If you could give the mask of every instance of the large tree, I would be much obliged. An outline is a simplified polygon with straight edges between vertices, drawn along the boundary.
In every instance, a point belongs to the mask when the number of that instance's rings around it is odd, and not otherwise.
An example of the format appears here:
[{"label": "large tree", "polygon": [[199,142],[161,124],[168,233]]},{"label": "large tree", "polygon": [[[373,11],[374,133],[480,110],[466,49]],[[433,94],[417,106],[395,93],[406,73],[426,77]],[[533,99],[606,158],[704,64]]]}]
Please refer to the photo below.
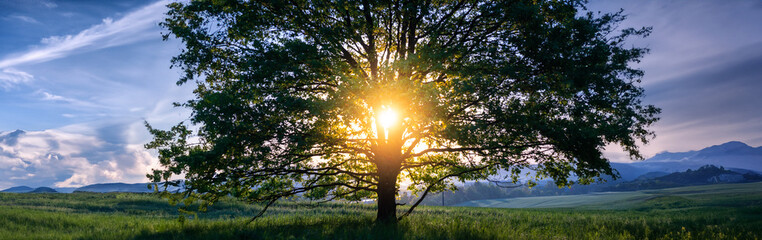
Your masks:
[{"label": "large tree", "polygon": [[[281,0],[265,1],[220,0],[170,4],[166,20],[161,24],[167,31],[165,38],[175,37],[183,41],[183,50],[172,62],[185,73],[177,84],[196,83],[195,98],[181,105],[192,109],[191,128],[185,122],[165,131],[148,127],[155,139],[146,146],[159,150],[161,166],[148,176],[156,182],[182,177],[187,185],[179,197],[211,204],[223,196],[234,196],[245,201],[272,204],[278,199],[297,196],[315,199],[377,199],[377,221],[397,221],[397,196],[401,185],[421,195],[452,187],[453,181],[480,179],[506,172],[512,181],[519,181],[521,170],[531,168],[537,177],[554,179],[559,186],[596,181],[604,175],[617,175],[601,152],[607,146],[620,146],[633,158],[642,158],[638,150],[639,142],[646,143],[654,134],[646,128],[657,120],[659,109],[642,103],[643,89],[637,85],[644,72],[629,66],[643,56],[645,49],[623,46],[627,36],[648,35],[649,29],[616,29],[624,18],[621,13],[605,14],[584,13],[583,1],[434,1],[430,0],[364,1]],[[416,203],[402,216],[411,212]]]}]

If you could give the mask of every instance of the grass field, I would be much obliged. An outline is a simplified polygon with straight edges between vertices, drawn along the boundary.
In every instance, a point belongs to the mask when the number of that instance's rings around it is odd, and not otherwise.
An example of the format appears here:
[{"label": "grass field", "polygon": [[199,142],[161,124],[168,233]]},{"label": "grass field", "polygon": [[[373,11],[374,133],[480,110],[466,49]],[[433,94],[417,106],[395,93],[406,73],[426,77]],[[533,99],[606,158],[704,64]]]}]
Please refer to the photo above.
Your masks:
[{"label": "grass field", "polygon": [[[729,204],[734,206],[744,202],[753,203],[759,205],[760,201],[755,201],[754,198],[762,198],[762,183],[708,185],[627,192],[617,192],[595,193],[580,195],[549,196],[483,200],[471,201],[459,204],[457,206],[503,208],[566,208],[589,209],[624,209],[662,207],[677,208],[675,207],[710,206]],[[665,201],[670,201],[675,203],[665,206],[655,206],[654,204]]]},{"label": "grass field", "polygon": [[[303,202],[282,202],[273,207],[261,218],[248,225],[244,224],[258,207],[227,200],[215,205],[207,212],[182,222],[178,220],[177,209],[155,195],[122,193],[30,194],[0,194],[0,239],[470,239],[758,239],[762,237],[762,183],[753,183],[679,188],[637,192],[582,196],[578,200],[572,196],[536,198],[538,202],[545,201],[544,205],[530,205],[531,199],[521,199],[521,204],[538,207],[566,207],[521,209],[512,208],[438,207],[422,207],[395,226],[373,224],[374,206],[365,204],[335,203],[316,205]],[[565,205],[558,203],[569,200],[576,203]],[[519,204],[508,201],[503,200],[503,204]]]}]

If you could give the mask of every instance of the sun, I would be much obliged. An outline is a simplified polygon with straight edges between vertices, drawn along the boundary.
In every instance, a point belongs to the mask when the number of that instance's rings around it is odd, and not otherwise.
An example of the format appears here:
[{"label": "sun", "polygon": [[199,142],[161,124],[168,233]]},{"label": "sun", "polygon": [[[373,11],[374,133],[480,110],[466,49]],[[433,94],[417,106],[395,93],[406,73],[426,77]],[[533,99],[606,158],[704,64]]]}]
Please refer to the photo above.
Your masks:
[{"label": "sun", "polygon": [[397,116],[396,112],[392,109],[388,107],[385,107],[381,112],[379,115],[379,121],[382,127],[387,131],[390,127],[394,126],[397,120]]}]

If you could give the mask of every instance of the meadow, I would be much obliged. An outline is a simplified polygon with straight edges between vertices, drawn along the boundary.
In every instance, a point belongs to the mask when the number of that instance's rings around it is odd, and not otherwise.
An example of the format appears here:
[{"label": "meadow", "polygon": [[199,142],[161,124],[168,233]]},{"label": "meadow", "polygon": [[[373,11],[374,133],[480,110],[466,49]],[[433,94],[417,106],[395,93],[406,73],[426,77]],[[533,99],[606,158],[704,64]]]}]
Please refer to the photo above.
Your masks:
[{"label": "meadow", "polygon": [[[283,201],[270,208],[264,216],[249,224],[245,224],[261,207],[228,200],[217,203],[204,212],[180,221],[177,208],[155,194],[119,193],[27,194],[0,193],[0,239],[471,239],[758,239],[762,238],[762,183],[751,183],[690,187],[623,193],[608,193],[595,196],[579,196],[581,200],[568,205],[552,204],[575,199],[571,196],[543,197],[534,200],[551,204],[525,208],[447,207],[423,206],[396,225],[374,224],[375,208],[373,204],[347,203],[328,203],[316,204],[298,201]],[[504,207],[520,207],[508,203],[516,199],[495,200]],[[523,205],[533,199],[519,199]]]},{"label": "meadow", "polygon": [[762,196],[762,181],[757,183],[735,184],[722,184],[647,190],[622,192],[600,192],[578,195],[544,196],[481,200],[461,203],[457,206],[504,208],[565,208],[588,209],[641,209],[648,210],[654,208],[685,208],[707,206],[726,206],[745,207],[745,204],[760,204],[759,200]]}]

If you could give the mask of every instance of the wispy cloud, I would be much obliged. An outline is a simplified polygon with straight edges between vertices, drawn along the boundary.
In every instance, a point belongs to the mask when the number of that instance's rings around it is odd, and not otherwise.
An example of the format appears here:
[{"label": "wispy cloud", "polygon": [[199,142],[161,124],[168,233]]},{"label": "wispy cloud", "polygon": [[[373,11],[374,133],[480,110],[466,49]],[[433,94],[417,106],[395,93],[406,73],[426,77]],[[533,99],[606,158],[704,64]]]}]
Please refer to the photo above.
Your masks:
[{"label": "wispy cloud", "polygon": [[0,87],[1,87],[7,90],[13,86],[21,83],[25,83],[30,81],[34,78],[31,74],[12,68],[4,68],[0,73]]},{"label": "wispy cloud", "polygon": [[41,2],[42,5],[48,8],[56,8],[58,5],[56,3],[48,1],[45,1]]},{"label": "wispy cloud", "polygon": [[67,98],[57,95],[51,94],[47,92],[42,91],[41,93],[43,97],[43,100],[60,101],[65,101],[70,102],[75,100]]},{"label": "wispy cloud", "polygon": [[6,68],[23,64],[36,63],[48,61],[68,56],[77,53],[127,44],[150,38],[157,38],[155,27],[162,20],[166,5],[169,1],[159,1],[129,13],[116,20],[109,18],[104,19],[101,23],[84,30],[75,35],[58,36],[54,36],[42,39],[42,45],[26,52],[5,58],[0,61],[0,68]]},{"label": "wispy cloud", "polygon": [[37,93],[41,96],[41,100],[65,103],[81,109],[84,108],[90,109],[97,108],[106,108],[105,106],[101,105],[91,102],[81,100],[62,96],[54,94],[44,90],[38,90]]},{"label": "wispy cloud", "polygon": [[40,22],[33,18],[28,16],[18,15],[11,15],[13,16],[8,16],[7,19],[18,20],[29,23],[37,24],[41,23]]}]

